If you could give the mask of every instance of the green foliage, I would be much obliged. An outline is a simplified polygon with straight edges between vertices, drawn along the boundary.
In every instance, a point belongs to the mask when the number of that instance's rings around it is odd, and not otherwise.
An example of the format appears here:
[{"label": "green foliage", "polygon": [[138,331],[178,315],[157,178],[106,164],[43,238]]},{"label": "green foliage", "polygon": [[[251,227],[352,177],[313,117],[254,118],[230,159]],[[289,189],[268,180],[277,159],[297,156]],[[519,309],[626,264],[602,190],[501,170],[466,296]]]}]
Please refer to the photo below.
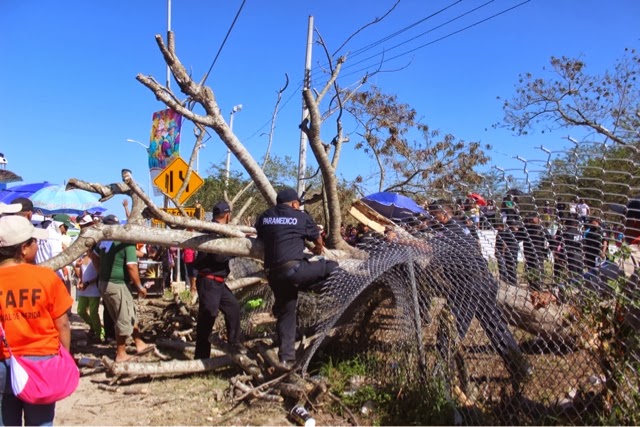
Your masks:
[{"label": "green foliage", "polygon": [[[596,400],[595,414],[597,414],[597,422],[607,425],[638,425],[640,421],[640,397],[638,377],[637,373],[640,368],[638,357],[640,353],[640,333],[633,325],[634,321],[629,317],[637,315],[640,303],[637,299],[636,277],[628,278],[623,275],[617,279],[608,281],[607,285],[610,289],[610,297],[603,298],[584,289],[576,298],[575,305],[581,308],[583,320],[588,329],[595,333],[596,351],[600,368],[605,378],[603,389]],[[624,260],[630,256],[630,251],[626,243],[618,253],[617,258]]]},{"label": "green foliage", "polygon": [[[411,374],[399,372],[399,367],[393,375],[384,375],[385,361],[371,356],[358,356],[354,358],[335,362],[331,357],[321,368],[319,373],[327,379],[333,392],[341,399],[342,403],[353,411],[362,413],[368,419],[367,424],[376,425],[450,425],[453,420],[453,408],[446,398],[445,384],[436,378],[430,378],[425,381],[410,381]],[[334,410],[341,411],[340,407],[335,406]]]},{"label": "green foliage", "polygon": [[610,203],[626,204],[627,197],[635,194],[633,189],[640,187],[640,180],[637,165],[640,160],[640,154],[635,147],[627,146],[615,146],[606,148],[601,144],[584,144],[570,151],[563,157],[554,160],[532,193],[534,198],[542,200],[560,200],[568,202],[577,197],[587,200],[592,210],[592,215],[607,214],[606,205]]}]

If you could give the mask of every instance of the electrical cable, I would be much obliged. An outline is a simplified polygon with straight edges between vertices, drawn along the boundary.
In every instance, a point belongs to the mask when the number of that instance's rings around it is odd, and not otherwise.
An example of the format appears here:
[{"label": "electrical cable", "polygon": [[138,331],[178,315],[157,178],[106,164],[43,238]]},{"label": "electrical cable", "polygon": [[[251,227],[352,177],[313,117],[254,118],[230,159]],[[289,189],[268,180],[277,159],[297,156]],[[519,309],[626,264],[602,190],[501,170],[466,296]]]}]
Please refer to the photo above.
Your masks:
[{"label": "electrical cable", "polygon": [[[454,6],[463,0],[458,0],[453,3],[437,11],[432,13],[409,25],[402,28],[391,34],[380,39],[361,48],[357,49],[348,56],[351,58],[357,56],[405,32],[412,28],[445,11]],[[317,65],[312,71],[312,76],[318,72],[321,72],[323,68],[326,68],[330,65],[325,64],[323,65]]]},{"label": "electrical cable", "polygon": [[218,58],[223,48],[224,47],[229,36],[234,27],[237,20],[247,0],[243,0],[237,13],[227,32],[223,41],[209,69],[203,78],[202,82],[199,84],[204,85]]},{"label": "electrical cable", "polygon": [[[444,36],[382,61],[384,63],[401,57],[460,33],[480,24],[488,21],[503,14],[515,9],[531,1],[532,0],[526,0],[516,5],[499,12],[456,31],[450,33]],[[421,34],[396,45],[390,49],[394,49],[412,41],[423,35],[440,28],[493,2],[495,0],[491,0],[454,18],[436,27]],[[411,28],[446,9],[458,3],[458,1],[404,28],[407,29]],[[298,86],[278,110],[278,114],[284,108],[303,85],[305,81],[300,81]],[[375,64],[371,65],[341,76],[345,77],[365,71],[375,66],[380,66],[379,61]],[[252,139],[254,137],[272,121],[269,119],[245,141]],[[370,59],[374,58],[383,54],[384,52],[372,56],[342,68],[347,69]],[[365,51],[378,45],[380,44],[375,42],[358,50],[360,53]],[[402,29],[380,40],[387,40],[406,30]]]},{"label": "electrical cable", "polygon": [[[453,36],[485,22],[486,22],[503,14],[511,11],[531,1],[532,0],[526,0],[510,8],[504,10],[467,26],[441,37],[392,57],[383,60],[382,64],[404,56]],[[365,71],[373,67],[379,67],[380,63],[379,62],[352,72],[341,77],[345,77]],[[384,52],[380,53],[380,54],[372,56],[373,57],[382,55]],[[348,68],[347,66],[342,69]]]},{"label": "electrical cable", "polygon": [[415,36],[391,47],[384,50],[384,52],[375,54],[357,62],[351,63],[344,67],[343,66],[343,70],[350,68],[374,58],[402,46],[419,38],[445,26],[474,12],[486,6],[495,1],[496,0],[490,0],[485,3],[477,7],[455,17],[437,26]]}]

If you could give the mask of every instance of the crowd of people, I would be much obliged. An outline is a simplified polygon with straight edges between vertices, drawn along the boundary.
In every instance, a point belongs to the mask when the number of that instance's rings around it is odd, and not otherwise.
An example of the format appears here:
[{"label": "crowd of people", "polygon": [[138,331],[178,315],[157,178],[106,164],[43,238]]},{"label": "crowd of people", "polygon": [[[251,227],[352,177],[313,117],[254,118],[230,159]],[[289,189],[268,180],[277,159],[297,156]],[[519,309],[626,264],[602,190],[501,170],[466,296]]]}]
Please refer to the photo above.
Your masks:
[{"label": "crowd of people", "polygon": [[[111,338],[115,345],[115,362],[124,362],[154,349],[141,338],[132,290],[140,297],[148,295],[138,267],[140,259],[164,265],[168,273],[178,260],[175,249],[142,244],[138,245],[113,241],[101,241],[70,265],[55,272],[34,265],[60,253],[72,243],[67,231],[77,226],[81,230],[99,223],[106,225],[120,224],[118,217],[85,212],[73,218],[65,214],[35,220],[33,204],[27,199],[18,198],[8,205],[0,203],[0,279],[3,285],[0,295],[2,319],[14,352],[34,356],[51,354],[51,342],[59,342],[69,348],[69,317],[71,306],[70,288],[75,285],[78,315],[89,325],[90,338],[100,343]],[[530,287],[537,291],[549,284],[544,280],[546,263],[552,262],[553,284],[566,284],[586,278],[595,283],[604,265],[609,269],[607,274],[631,276],[634,266],[627,261],[619,271],[607,266],[608,244],[621,245],[625,237],[631,245],[631,260],[637,259],[638,233],[629,232],[629,227],[640,223],[640,199],[634,199],[621,211],[626,217],[627,233],[606,228],[582,198],[567,203],[561,200],[531,209],[523,216],[516,196],[507,195],[498,208],[491,199],[481,204],[473,197],[455,204],[440,199],[425,206],[425,213],[404,224],[406,229],[419,232],[432,231],[439,236],[450,235],[448,242],[457,253],[463,245],[480,270],[489,272],[488,265],[481,257],[479,235],[481,230],[495,230],[495,253],[500,280],[518,286],[518,260],[521,247],[524,257],[524,273]],[[255,224],[257,236],[264,244],[264,263],[266,276],[274,297],[279,364],[276,368],[282,372],[290,371],[296,364],[295,344],[298,292],[313,292],[339,265],[320,256],[314,259],[305,254],[305,240],[313,244],[312,255],[323,255],[325,230],[300,208],[301,202],[295,190],[287,188],[277,193],[277,204],[260,215]],[[227,284],[231,257],[184,250],[182,260],[191,292],[197,294],[199,307],[196,331],[196,358],[209,358],[211,351],[210,335],[219,310],[224,313],[228,351],[245,354],[240,326],[240,305]],[[6,354],[0,361],[0,387],[6,392],[0,395],[3,407],[7,401],[27,420],[52,419],[53,407],[34,408],[20,404],[10,391]],[[496,347],[507,363],[519,351],[502,317],[484,319],[483,327],[496,336]],[[399,238],[391,228],[382,236],[361,223],[342,227],[340,234],[349,245],[363,247],[380,239],[393,240]],[[33,294],[29,307],[20,307],[22,315],[8,315],[17,305],[7,294],[15,287],[23,287]],[[221,200],[212,209],[213,222],[229,224],[232,208]],[[465,334],[474,314],[458,318],[460,336]],[[135,344],[135,354],[128,354],[126,344],[130,338]],[[36,310],[39,334],[31,334]],[[492,282],[491,289],[489,293],[495,297],[498,282]],[[103,320],[99,314],[100,300],[104,306]],[[487,310],[475,303],[474,310]],[[165,274],[163,280],[171,280],[170,274]]]},{"label": "crowd of people", "polygon": [[[585,199],[576,197],[566,201],[560,198],[553,203],[547,200],[538,205],[521,203],[518,196],[509,194],[504,197],[499,206],[491,199],[486,200],[480,196],[452,201],[440,201],[450,207],[452,218],[461,225],[481,244],[480,238],[495,239],[493,254],[497,262],[499,276],[502,281],[515,286],[519,281],[524,280],[535,290],[579,282],[585,277],[593,278],[607,262],[608,257],[623,243],[625,227],[621,224],[615,226],[604,224],[600,216],[595,215]],[[341,233],[344,240],[352,246],[365,245],[371,241],[383,237],[361,223],[356,225],[343,226]],[[438,217],[437,203],[426,203],[425,214],[417,214],[414,228],[428,231],[441,222],[442,218]],[[518,259],[523,259],[523,278],[518,277]]]}]

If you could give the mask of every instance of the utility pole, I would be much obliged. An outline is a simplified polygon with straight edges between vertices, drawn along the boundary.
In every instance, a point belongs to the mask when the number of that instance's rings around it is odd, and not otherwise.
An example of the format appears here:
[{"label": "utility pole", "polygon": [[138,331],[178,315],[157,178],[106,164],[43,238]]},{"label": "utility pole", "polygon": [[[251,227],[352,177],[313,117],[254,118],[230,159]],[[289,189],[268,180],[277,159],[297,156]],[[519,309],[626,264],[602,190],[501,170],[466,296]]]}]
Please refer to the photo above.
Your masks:
[{"label": "utility pole", "polygon": [[[167,0],[167,43],[169,38],[169,34],[171,31],[171,0]],[[168,90],[170,87],[170,68],[168,64],[167,63],[166,70],[166,86]]]},{"label": "utility pole", "polygon": [[[169,39],[169,35],[171,31],[171,0],[167,0],[167,44]],[[166,85],[167,89],[170,89],[170,68],[167,62],[166,71]],[[169,198],[165,195],[163,198],[163,204],[164,208],[168,208],[169,202]],[[179,276],[179,270],[178,273]]]},{"label": "utility pole", "polygon": [[[311,70],[312,50],[314,17],[310,15],[308,19],[307,44],[306,49],[306,53],[303,90],[309,89],[311,84]],[[306,159],[307,143],[307,136],[301,129],[300,138],[299,163],[298,174],[297,190],[299,197],[303,193],[305,186]],[[303,97],[302,108],[302,123],[308,116],[308,111]]]}]

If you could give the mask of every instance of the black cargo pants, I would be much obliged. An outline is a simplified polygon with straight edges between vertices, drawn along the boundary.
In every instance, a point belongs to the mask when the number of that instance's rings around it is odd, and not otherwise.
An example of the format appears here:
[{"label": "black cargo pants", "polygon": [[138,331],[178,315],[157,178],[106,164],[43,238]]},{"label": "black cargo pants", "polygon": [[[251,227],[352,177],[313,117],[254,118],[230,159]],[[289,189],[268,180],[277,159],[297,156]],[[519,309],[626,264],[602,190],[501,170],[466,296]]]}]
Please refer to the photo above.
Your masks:
[{"label": "black cargo pants", "polygon": [[337,262],[324,259],[313,261],[305,259],[298,264],[285,271],[279,271],[275,269],[270,270],[268,276],[269,285],[275,297],[273,312],[277,320],[276,329],[279,340],[279,357],[281,361],[295,361],[295,340],[297,324],[297,300],[299,291],[308,292],[317,291],[323,280],[338,266]]}]

